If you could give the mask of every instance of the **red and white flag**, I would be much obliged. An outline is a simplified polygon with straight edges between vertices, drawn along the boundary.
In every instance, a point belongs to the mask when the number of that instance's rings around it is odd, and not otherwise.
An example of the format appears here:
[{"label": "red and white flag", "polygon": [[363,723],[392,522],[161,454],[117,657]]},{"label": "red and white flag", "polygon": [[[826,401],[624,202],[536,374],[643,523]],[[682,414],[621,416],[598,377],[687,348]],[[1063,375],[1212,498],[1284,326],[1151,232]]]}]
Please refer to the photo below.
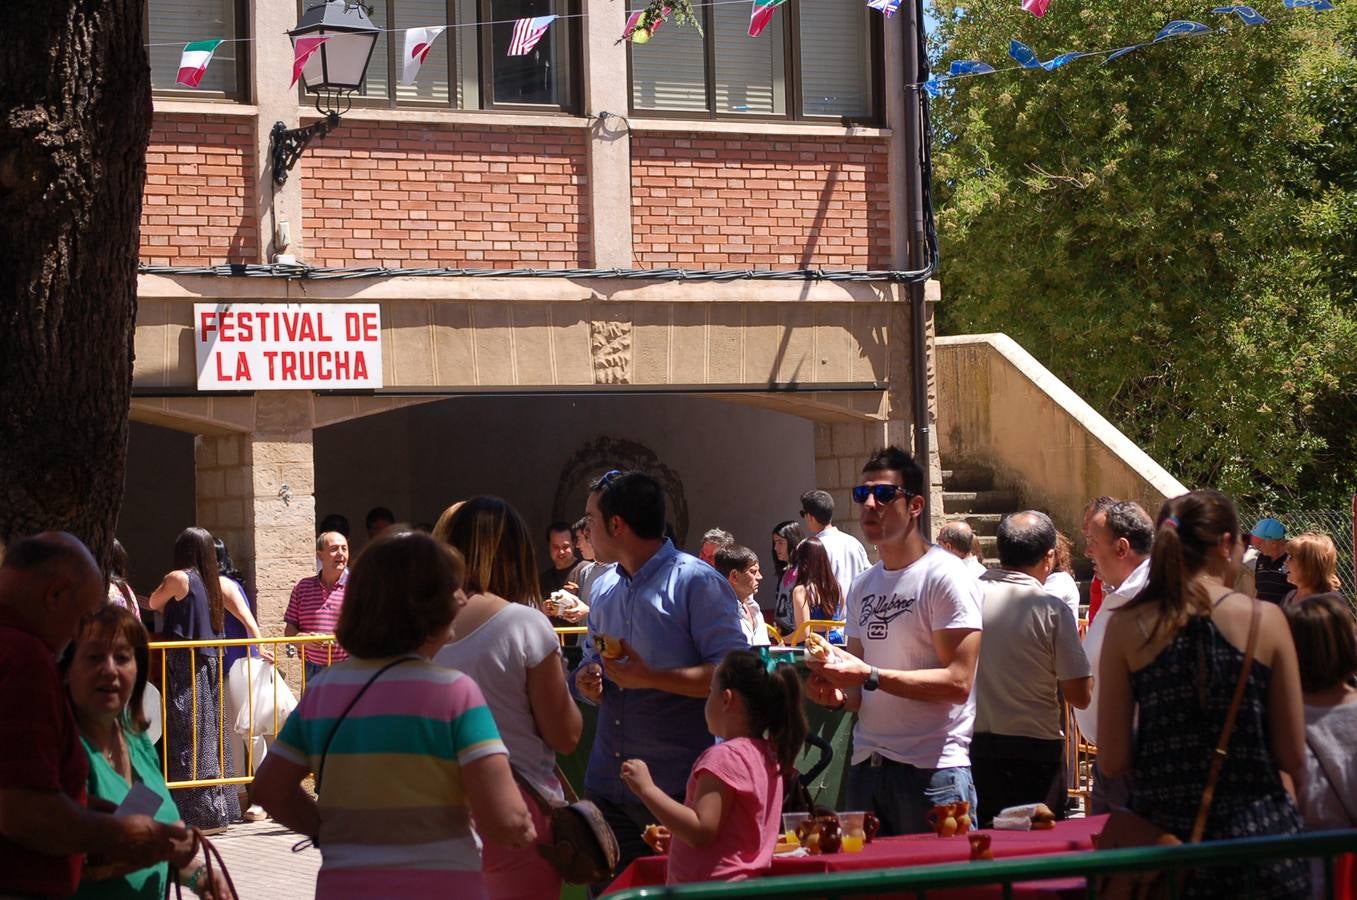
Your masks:
[{"label": "red and white flag", "polygon": [[294,44],[294,60],[292,76],[290,86],[295,86],[310,58],[320,47],[330,39],[327,35],[322,37],[308,37],[298,38]]},{"label": "red and white flag", "polygon": [[533,49],[546,33],[549,27],[558,16],[555,15],[518,19],[513,26],[513,36],[507,52],[507,56],[520,56],[525,55]]},{"label": "red and white flag", "polygon": [[630,13],[620,40],[628,40],[636,44],[643,44],[649,41],[662,25],[672,11],[672,6],[666,5],[662,7],[659,17],[653,18],[647,16],[647,7]]},{"label": "red and white flag", "polygon": [[446,26],[411,28],[405,30],[402,84],[413,84],[420,68],[430,51],[435,40],[446,30]]},{"label": "red and white flag", "polygon": [[186,44],[181,57],[176,84],[194,88],[199,87],[201,81],[216,49],[224,42],[220,38]]}]

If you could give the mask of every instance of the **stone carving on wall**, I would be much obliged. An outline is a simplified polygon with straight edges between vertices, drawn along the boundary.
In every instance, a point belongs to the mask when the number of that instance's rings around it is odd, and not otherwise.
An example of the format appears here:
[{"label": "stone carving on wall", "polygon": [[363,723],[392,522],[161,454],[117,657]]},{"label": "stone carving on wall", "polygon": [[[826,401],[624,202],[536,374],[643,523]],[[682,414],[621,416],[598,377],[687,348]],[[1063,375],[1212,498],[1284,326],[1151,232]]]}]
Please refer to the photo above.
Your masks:
[{"label": "stone carving on wall", "polygon": [[631,384],[632,336],[632,324],[628,321],[608,321],[590,320],[590,332],[592,364],[595,384]]},{"label": "stone carving on wall", "polygon": [[644,471],[659,481],[665,490],[668,520],[674,529],[680,549],[684,545],[689,527],[689,514],[683,482],[677,472],[662,463],[653,450],[637,442],[610,436],[599,436],[585,444],[567,459],[561,470],[553,504],[553,520],[574,522],[583,515],[590,484],[611,469]]}]

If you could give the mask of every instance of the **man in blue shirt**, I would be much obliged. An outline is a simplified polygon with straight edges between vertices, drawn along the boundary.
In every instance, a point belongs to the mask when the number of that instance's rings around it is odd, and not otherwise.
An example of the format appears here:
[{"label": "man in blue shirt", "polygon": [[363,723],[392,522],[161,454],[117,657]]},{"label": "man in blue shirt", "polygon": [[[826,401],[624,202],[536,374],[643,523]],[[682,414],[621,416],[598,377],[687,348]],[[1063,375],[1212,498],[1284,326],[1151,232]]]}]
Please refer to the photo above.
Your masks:
[{"label": "man in blue shirt", "polygon": [[[650,853],[640,836],[653,817],[619,778],[622,761],[633,758],[645,761],[661,790],[681,801],[693,762],[714,741],[705,723],[704,707],[714,669],[728,651],[749,646],[741,626],[738,600],[725,578],[697,558],[680,551],[664,536],[666,515],[663,489],[656,480],[641,472],[610,472],[594,484],[586,504],[589,534],[599,564],[613,563],[590,589],[589,633],[583,644],[583,660],[574,677],[576,695],[601,707],[585,780],[586,794],[597,804],[615,831],[621,852],[619,871],[637,857]],[[598,636],[607,636],[610,645],[600,648]],[[595,895],[607,885],[593,885]]]}]

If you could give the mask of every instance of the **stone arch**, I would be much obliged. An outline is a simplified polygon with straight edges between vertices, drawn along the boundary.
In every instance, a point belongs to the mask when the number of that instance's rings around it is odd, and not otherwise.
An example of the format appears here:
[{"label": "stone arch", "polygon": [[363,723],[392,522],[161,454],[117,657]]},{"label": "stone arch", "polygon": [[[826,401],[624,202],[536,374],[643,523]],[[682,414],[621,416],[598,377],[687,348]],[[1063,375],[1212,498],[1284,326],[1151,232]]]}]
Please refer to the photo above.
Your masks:
[{"label": "stone arch", "polygon": [[643,471],[659,480],[665,491],[669,519],[674,528],[679,547],[685,544],[689,527],[688,505],[682,480],[676,472],[661,462],[657,454],[647,446],[624,438],[602,435],[585,444],[567,459],[561,470],[553,504],[553,515],[558,520],[574,522],[584,510],[590,484],[610,469]]}]

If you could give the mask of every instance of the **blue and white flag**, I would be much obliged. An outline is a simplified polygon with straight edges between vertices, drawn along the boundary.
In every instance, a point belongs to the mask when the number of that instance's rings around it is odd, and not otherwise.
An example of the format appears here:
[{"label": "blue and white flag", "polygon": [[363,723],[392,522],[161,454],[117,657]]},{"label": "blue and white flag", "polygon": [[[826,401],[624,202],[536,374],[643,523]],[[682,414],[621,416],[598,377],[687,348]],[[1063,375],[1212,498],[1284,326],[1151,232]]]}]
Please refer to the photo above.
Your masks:
[{"label": "blue and white flag", "polygon": [[1245,25],[1252,26],[1265,24],[1269,21],[1252,7],[1241,5],[1233,5],[1213,8],[1212,12],[1216,14],[1231,15],[1237,15]]}]

